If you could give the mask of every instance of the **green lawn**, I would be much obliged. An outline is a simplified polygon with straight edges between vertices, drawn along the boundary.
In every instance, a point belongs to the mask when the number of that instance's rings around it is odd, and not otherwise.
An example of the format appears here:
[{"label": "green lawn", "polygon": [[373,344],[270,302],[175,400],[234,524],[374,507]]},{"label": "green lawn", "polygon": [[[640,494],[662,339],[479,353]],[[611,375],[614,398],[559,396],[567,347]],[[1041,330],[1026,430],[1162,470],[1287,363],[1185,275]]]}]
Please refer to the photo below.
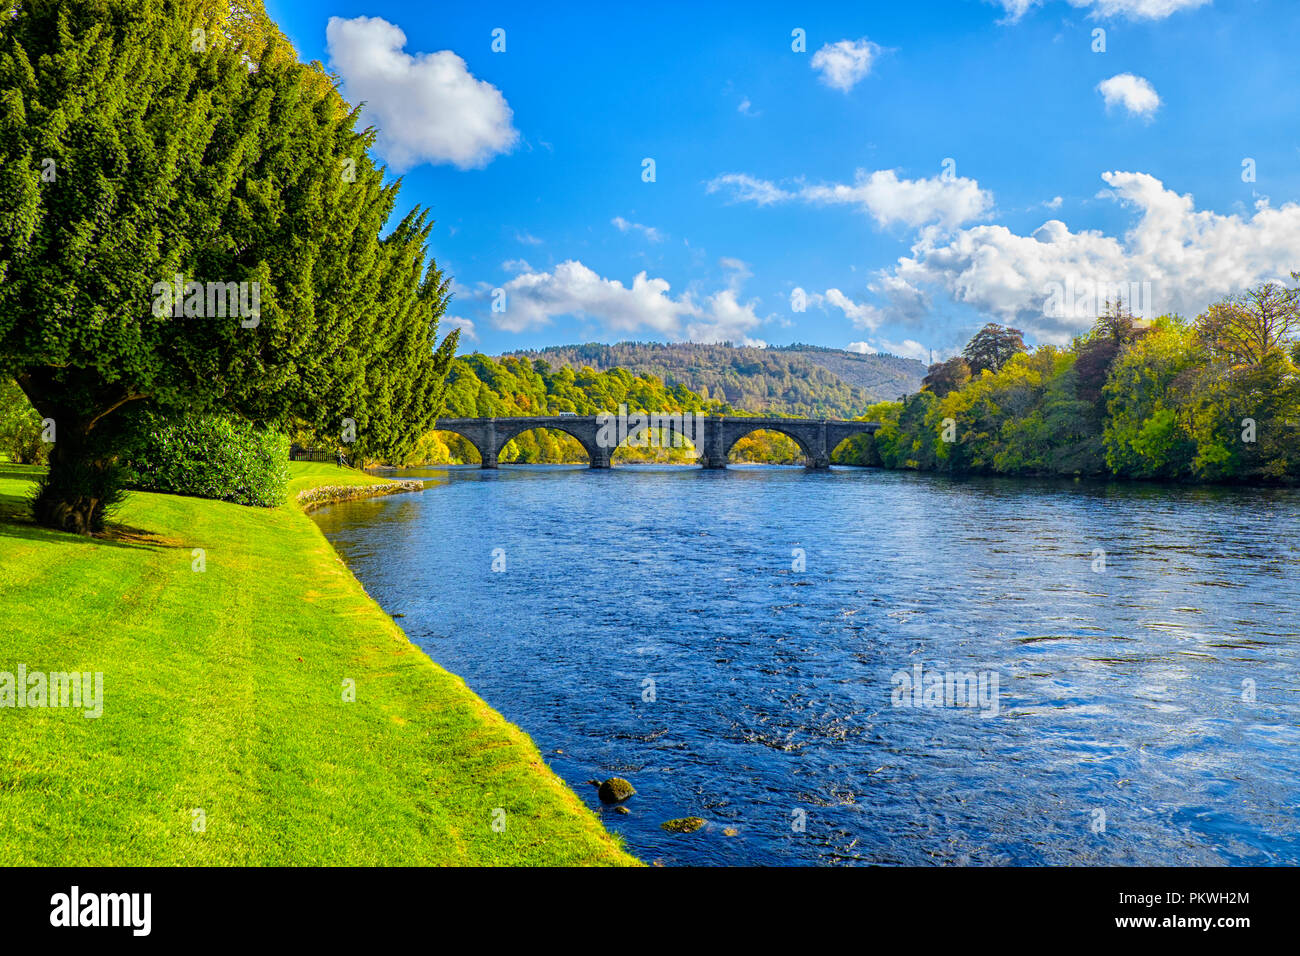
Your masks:
[{"label": "green lawn", "polygon": [[312,488],[326,486],[361,486],[385,483],[391,479],[377,478],[363,471],[339,467],[334,464],[306,462],[290,462],[290,480],[288,484],[288,494],[291,499],[301,492]]},{"label": "green lawn", "polygon": [[[73,709],[0,709],[0,864],[132,865],[633,864],[586,806],[549,769],[530,740],[412,644],[361,588],[309,518],[292,505],[269,511],[176,496],[132,493],[102,538],[83,539],[35,527],[23,507],[35,470],[0,464],[0,670],[103,672],[103,715],[94,720]],[[374,481],[363,474],[321,464],[293,465],[295,488]],[[206,571],[193,571],[194,548],[205,549]],[[355,702],[343,701],[345,680],[355,681]],[[196,833],[199,809],[206,829]]]}]

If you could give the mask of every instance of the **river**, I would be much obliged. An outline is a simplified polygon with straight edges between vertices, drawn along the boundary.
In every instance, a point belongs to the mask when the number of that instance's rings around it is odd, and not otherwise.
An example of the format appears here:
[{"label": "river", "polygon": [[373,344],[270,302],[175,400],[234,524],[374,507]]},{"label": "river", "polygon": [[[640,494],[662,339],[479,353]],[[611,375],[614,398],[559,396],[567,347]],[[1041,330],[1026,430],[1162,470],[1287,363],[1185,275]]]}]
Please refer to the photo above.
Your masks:
[{"label": "river", "polygon": [[[397,474],[435,479],[427,492],[339,504],[317,511],[314,518],[366,588],[427,653],[530,735],[555,771],[647,862],[677,864],[964,864],[1257,865],[1300,864],[1300,492],[1070,481],[968,480],[866,469],[615,467],[517,466],[494,472],[468,468],[418,469]],[[602,807],[590,779],[627,777],[637,789],[624,815]],[[708,821],[698,833],[668,834],[659,824],[690,815]]]}]

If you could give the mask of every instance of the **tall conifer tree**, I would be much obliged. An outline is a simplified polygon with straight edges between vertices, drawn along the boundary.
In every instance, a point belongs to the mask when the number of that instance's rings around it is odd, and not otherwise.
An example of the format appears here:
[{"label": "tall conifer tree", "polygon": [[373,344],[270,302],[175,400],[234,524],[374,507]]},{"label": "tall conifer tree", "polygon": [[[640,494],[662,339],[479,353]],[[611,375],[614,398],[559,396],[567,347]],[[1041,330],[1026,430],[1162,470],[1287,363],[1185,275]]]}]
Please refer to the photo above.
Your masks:
[{"label": "tall conifer tree", "polygon": [[[125,414],[140,403],[180,413],[222,412],[267,425],[304,424],[329,441],[354,437],[357,454],[397,457],[432,424],[457,335],[435,341],[449,283],[425,255],[431,221],[417,208],[383,234],[399,190],[368,157],[373,131],[356,132],[357,113],[343,102],[318,65],[303,65],[257,3],[225,0],[9,0],[0,3],[0,374],[11,373],[53,432],[50,472],[34,505],[43,524],[83,533],[101,527],[105,506],[115,500],[114,443]],[[179,278],[183,305],[175,315],[159,292]],[[242,292],[239,314],[221,310],[223,288]]]}]

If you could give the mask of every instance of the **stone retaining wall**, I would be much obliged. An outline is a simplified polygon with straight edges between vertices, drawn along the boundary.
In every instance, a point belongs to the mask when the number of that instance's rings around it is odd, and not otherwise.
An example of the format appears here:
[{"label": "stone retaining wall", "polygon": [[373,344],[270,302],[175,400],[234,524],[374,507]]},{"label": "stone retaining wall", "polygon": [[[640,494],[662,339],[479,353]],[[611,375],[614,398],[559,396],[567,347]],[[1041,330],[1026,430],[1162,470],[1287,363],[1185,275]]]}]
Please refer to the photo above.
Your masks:
[{"label": "stone retaining wall", "polygon": [[305,512],[321,506],[339,502],[407,492],[416,492],[424,490],[425,482],[418,480],[396,480],[380,484],[348,486],[321,486],[305,490],[299,493],[295,499]]}]

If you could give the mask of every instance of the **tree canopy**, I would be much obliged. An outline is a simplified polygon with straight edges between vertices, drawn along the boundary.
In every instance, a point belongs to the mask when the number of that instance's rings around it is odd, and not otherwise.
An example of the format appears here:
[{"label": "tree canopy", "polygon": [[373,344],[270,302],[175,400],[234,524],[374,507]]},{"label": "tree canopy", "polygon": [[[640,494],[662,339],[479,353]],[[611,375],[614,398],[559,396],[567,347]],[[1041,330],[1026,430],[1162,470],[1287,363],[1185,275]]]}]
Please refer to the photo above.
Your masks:
[{"label": "tree canopy", "polygon": [[318,67],[301,64],[258,4],[188,0],[26,0],[8,5],[0,32],[0,373],[11,373],[39,413],[56,425],[50,477],[38,500],[37,519],[79,532],[98,526],[112,483],[112,444],[122,413],[137,402],[176,412],[218,411],[268,425],[303,424],[322,437],[354,437],[360,454],[398,455],[425,431],[436,413],[456,334],[437,344],[437,326],[448,296],[448,279],[425,257],[431,221],[415,208],[384,235],[399,189],[368,156],[374,131],[356,131],[357,112],[346,106]]}]

